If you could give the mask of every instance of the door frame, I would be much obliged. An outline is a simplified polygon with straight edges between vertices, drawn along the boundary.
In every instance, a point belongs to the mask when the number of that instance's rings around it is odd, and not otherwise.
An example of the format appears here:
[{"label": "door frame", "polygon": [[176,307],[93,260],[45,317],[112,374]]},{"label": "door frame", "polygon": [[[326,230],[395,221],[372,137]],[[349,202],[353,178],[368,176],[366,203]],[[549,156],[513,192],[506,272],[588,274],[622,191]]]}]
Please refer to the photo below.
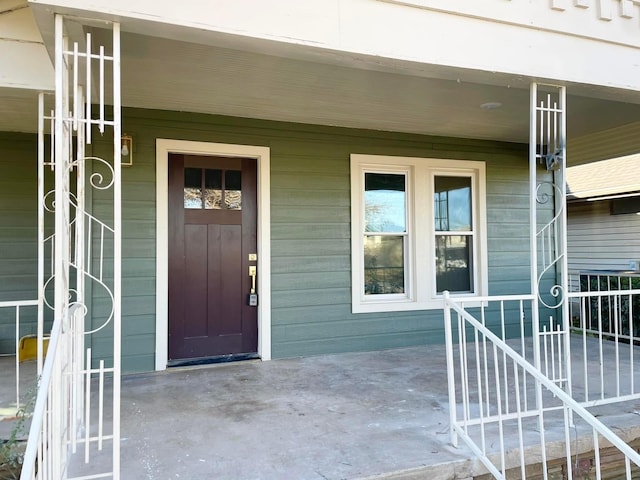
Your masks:
[{"label": "door frame", "polygon": [[155,370],[163,370],[167,369],[168,353],[168,168],[169,153],[232,157],[255,158],[257,163],[257,246],[260,301],[258,305],[258,355],[264,361],[271,359],[271,332],[270,215],[270,147],[189,141],[157,138],[156,143],[156,335]]}]

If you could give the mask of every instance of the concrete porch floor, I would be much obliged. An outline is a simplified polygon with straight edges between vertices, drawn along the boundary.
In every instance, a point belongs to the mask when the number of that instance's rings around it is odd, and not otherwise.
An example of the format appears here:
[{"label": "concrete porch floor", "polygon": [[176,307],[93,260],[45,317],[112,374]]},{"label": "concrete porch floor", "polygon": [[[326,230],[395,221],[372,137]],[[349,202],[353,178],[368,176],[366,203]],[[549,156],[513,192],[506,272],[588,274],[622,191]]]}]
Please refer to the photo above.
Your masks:
[{"label": "concrete porch floor", "polygon": [[[163,372],[124,376],[122,380],[122,403],[121,478],[158,480],[177,479],[201,480],[344,479],[466,479],[487,472],[464,444],[457,449],[449,445],[447,384],[444,346],[435,345],[362,353],[353,353],[261,362],[253,361],[171,369]],[[604,423],[628,440],[640,437],[640,400],[598,407],[597,415]],[[109,451],[93,456],[89,471],[77,463],[71,473],[89,474],[108,470]],[[1,391],[13,391],[13,382],[5,382],[11,370],[0,367]]]},{"label": "concrete porch floor", "polygon": [[[124,377],[122,385],[122,474],[124,479],[232,479],[236,480],[309,479],[431,479],[469,479],[487,472],[482,464],[462,442],[459,449],[450,446],[445,348],[443,344],[374,352],[341,354],[263,362],[255,361],[194,368],[175,369],[164,372]],[[591,412],[627,441],[640,437],[640,400],[601,406]],[[505,448],[517,449],[514,437]],[[493,450],[499,447],[497,436],[491,442]]]},{"label": "concrete porch floor", "polygon": [[124,377],[122,383],[122,473],[124,479],[299,479],[412,478],[467,478],[471,469],[471,453],[467,448],[456,449],[449,445],[448,427],[447,386],[444,348],[436,346],[260,362],[256,361],[192,368],[175,369],[157,373]]},{"label": "concrete porch floor", "polygon": [[[457,449],[449,445],[446,362],[444,346],[425,346],[372,352],[329,355],[262,362],[257,360],[204,366],[175,368],[162,372],[122,376],[121,389],[121,479],[176,479],[203,480],[303,479],[420,478],[442,479],[466,478],[481,466],[466,447]],[[15,405],[14,357],[2,357],[0,371],[0,398],[4,405]],[[110,447],[101,452],[93,451],[91,464],[85,467],[80,450],[70,475],[88,475],[110,470]],[[35,378],[35,362],[21,364],[21,390],[26,393]],[[7,438],[13,422],[8,418],[0,422],[0,438]],[[106,431],[112,429],[107,417]]]}]

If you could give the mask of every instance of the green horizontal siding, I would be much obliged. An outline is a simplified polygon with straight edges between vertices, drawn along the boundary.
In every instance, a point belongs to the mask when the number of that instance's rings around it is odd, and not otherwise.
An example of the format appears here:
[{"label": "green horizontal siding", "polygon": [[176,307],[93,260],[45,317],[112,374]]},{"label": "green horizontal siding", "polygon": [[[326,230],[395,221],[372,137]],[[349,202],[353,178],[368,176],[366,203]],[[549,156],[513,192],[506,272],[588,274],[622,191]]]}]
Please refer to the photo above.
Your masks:
[{"label": "green horizontal siding", "polygon": [[283,256],[276,258],[272,258],[272,274],[287,273],[296,273],[307,274],[316,272],[321,273],[331,273],[343,271],[350,271],[350,254],[338,255],[330,257],[325,256],[314,258],[305,258],[304,262],[300,261],[293,261],[288,257]]},{"label": "green horizontal siding", "polygon": [[347,239],[350,237],[349,232],[344,229],[344,223],[309,223],[307,218],[307,221],[303,223],[291,224],[277,224],[272,226],[271,235],[272,240],[283,240],[288,238],[293,235],[298,239]]},{"label": "green horizontal siding", "polygon": [[[435,327],[433,329],[405,332],[401,332],[372,335],[344,336],[337,338],[319,338],[302,341],[297,341],[293,343],[282,342],[281,347],[285,352],[289,349],[293,352],[303,352],[296,355],[319,355],[334,352],[338,353],[342,352],[382,350],[401,347],[443,343],[444,339],[443,331]],[[441,325],[443,320],[433,320],[433,324]]]},{"label": "green horizontal siding", "polygon": [[[0,301],[32,300],[37,298],[37,194],[36,141],[35,135],[0,132]],[[6,354],[15,352],[15,308],[0,308],[0,354]],[[20,336],[36,333],[37,311],[36,307],[22,307],[20,314]]]},{"label": "green horizontal siding", "polygon": [[[350,197],[349,160],[352,153],[486,161],[487,168],[488,247],[489,251],[489,294],[529,293],[528,152],[526,145],[349,129],[152,110],[124,109],[123,130],[134,136],[134,167],[123,169],[123,367],[128,372],[153,370],[155,352],[155,220],[156,216],[155,141],[160,138],[267,146],[271,150],[272,348],[274,358],[348,351],[369,350],[441,342],[443,338],[441,311],[351,314],[351,288]],[[0,142],[0,169],[11,176],[0,176],[2,199],[13,200],[12,190],[18,190],[31,205],[0,210],[4,224],[12,227],[0,235],[0,295],[20,293],[28,297],[35,293],[35,263],[23,269],[15,258],[35,258],[35,137],[23,136],[19,162],[11,151],[14,141]],[[93,288],[94,326],[98,326],[111,307],[101,288]],[[106,195],[97,191],[93,198],[94,213],[108,217],[111,211]],[[93,342],[94,351],[108,353],[112,334],[108,327]],[[95,134],[90,154],[107,157],[112,146]],[[10,287],[13,278],[18,276],[23,289]],[[112,255],[112,244],[105,244],[105,255]],[[107,265],[105,277],[111,273]]]}]

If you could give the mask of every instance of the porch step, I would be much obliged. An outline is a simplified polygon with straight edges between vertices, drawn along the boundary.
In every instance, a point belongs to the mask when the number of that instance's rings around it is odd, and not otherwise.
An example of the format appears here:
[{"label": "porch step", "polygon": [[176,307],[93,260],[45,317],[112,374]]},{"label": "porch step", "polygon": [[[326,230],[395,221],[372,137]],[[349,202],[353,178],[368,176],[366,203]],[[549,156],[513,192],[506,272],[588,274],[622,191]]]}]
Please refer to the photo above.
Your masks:
[{"label": "porch step", "polygon": [[[602,480],[617,480],[626,477],[625,457],[617,448],[613,447],[600,448],[600,472]],[[572,478],[596,478],[596,469],[595,452],[591,450],[572,457]],[[560,480],[568,478],[567,466],[565,458],[551,460],[548,462],[547,477],[551,480]],[[541,480],[545,477],[541,463],[528,465],[526,469],[526,480]],[[519,469],[507,470],[507,478],[517,478],[521,475]],[[640,437],[627,443],[637,452],[640,448]],[[640,478],[639,468],[632,464],[632,479]],[[495,477],[489,474],[474,477],[474,480],[491,480]]]},{"label": "porch step", "polygon": [[[430,464],[404,470],[383,473],[371,476],[359,478],[357,480],[479,480],[490,480],[494,479],[479,459],[460,459],[438,464]],[[596,462],[590,436],[579,435],[572,445],[571,465],[573,478],[596,478],[595,468]],[[602,480],[617,480],[625,477],[625,459],[618,449],[612,446],[604,439],[600,439],[600,454],[601,476]],[[565,446],[563,441],[553,441],[549,452],[552,456],[547,463],[547,479],[552,480],[567,479],[567,469],[565,456]],[[614,420],[610,426],[619,434],[621,438],[635,450],[640,452],[640,426],[631,424],[627,415],[609,417]],[[526,480],[542,480],[544,476],[542,465],[539,461],[539,447],[525,447],[525,458],[530,462],[526,466]],[[519,449],[507,449],[507,467],[519,454]],[[506,478],[520,478],[520,467],[507,469]],[[632,464],[632,479],[640,479],[640,468]],[[495,465],[500,465],[497,456],[493,460]],[[461,449],[466,449],[461,443]]]},{"label": "porch step", "polygon": [[472,466],[475,461],[469,460],[442,463],[444,464],[428,465],[394,472],[390,472],[362,478],[356,480],[422,480],[426,479],[433,480],[474,480],[474,476],[469,476],[474,469]]}]

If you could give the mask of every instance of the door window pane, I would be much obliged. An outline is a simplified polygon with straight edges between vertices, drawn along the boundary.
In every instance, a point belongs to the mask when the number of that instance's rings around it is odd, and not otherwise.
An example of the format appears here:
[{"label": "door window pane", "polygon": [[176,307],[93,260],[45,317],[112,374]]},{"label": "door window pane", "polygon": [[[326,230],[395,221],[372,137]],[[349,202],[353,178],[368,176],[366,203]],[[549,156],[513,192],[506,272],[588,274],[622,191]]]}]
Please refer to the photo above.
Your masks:
[{"label": "door window pane", "polygon": [[365,295],[380,294],[397,294],[404,293],[404,236],[390,236],[372,235],[364,237],[364,289]]},{"label": "door window pane", "polygon": [[464,177],[436,176],[434,181],[435,185],[434,199],[435,227],[436,231],[472,231],[471,215],[472,211],[471,204],[471,177]]},{"label": "door window pane", "polygon": [[472,281],[473,275],[471,262],[472,254],[472,248],[471,237],[467,235],[436,235],[436,284],[437,292],[441,293],[446,290],[453,292],[472,292]]},{"label": "door window pane", "polygon": [[[241,186],[241,171],[229,170],[192,168],[186,167],[184,170],[185,179],[184,194],[184,208],[193,209],[220,209],[241,210],[242,197]],[[203,187],[203,171],[204,173],[204,190]]]},{"label": "door window pane", "polygon": [[184,168],[184,208],[191,209],[198,209],[202,208],[202,170],[198,168]]},{"label": "door window pane", "polygon": [[205,209],[222,209],[222,170],[216,169],[205,169]]},{"label": "door window pane", "polygon": [[233,210],[241,210],[242,198],[241,186],[242,182],[241,175],[241,171],[231,170],[227,170],[225,173],[225,208]]},{"label": "door window pane", "polygon": [[402,233],[406,232],[406,197],[405,174],[398,174],[365,173],[365,232],[387,232]]}]

